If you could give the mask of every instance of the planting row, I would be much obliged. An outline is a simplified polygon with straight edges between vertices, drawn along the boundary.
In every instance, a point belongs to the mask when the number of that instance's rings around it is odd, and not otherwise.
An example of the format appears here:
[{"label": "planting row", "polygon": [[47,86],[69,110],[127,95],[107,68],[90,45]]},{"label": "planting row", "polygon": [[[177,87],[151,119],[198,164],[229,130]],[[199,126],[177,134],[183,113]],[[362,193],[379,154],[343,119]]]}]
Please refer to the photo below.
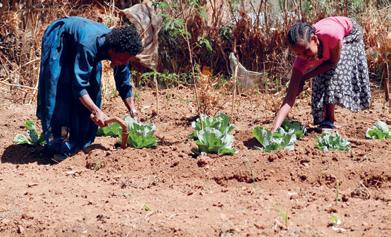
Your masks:
[{"label": "planting row", "polygon": [[[192,123],[193,130],[189,137],[194,140],[197,148],[192,151],[197,154],[206,153],[210,153],[222,155],[233,155],[236,151],[233,145],[234,139],[233,132],[235,127],[231,122],[229,117],[224,113],[218,113],[216,116],[212,117],[201,114],[199,118]],[[284,149],[293,150],[295,144],[298,139],[302,139],[306,134],[306,128],[299,122],[286,120],[278,130],[273,133],[265,128],[259,126],[252,129],[252,134],[260,144],[254,148],[267,152]],[[139,122],[129,116],[124,119],[128,128],[127,145],[136,148],[149,148],[157,146],[158,140],[155,135],[156,127],[152,124],[147,124]],[[324,151],[335,150],[346,151],[350,150],[350,143],[337,132],[332,132],[328,133],[324,133],[317,138],[316,148]],[[44,145],[45,143],[42,133],[39,135],[33,122],[29,120],[24,123],[27,130],[27,134],[17,134],[14,140],[16,144],[39,145]],[[382,139],[391,138],[391,134],[389,126],[385,123],[381,121],[377,121],[372,128],[367,129],[365,136],[368,139]],[[105,127],[98,129],[97,136],[121,137],[122,129],[118,123],[113,123]]]}]

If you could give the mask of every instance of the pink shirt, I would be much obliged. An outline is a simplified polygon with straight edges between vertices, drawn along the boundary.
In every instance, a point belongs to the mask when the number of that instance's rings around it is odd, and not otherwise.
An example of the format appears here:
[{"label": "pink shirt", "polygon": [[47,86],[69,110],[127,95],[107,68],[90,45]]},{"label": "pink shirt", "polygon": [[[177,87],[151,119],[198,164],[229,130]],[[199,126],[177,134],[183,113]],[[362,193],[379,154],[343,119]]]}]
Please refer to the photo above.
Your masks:
[{"label": "pink shirt", "polygon": [[322,43],[323,45],[323,54],[321,59],[315,60],[309,60],[303,59],[296,57],[295,62],[294,60],[293,68],[303,73],[309,70],[318,66],[324,62],[330,59],[330,50],[336,47],[341,40],[351,32],[352,28],[352,24],[349,18],[340,16],[335,17],[331,17],[325,18],[319,21],[312,26],[315,28],[315,34]]}]

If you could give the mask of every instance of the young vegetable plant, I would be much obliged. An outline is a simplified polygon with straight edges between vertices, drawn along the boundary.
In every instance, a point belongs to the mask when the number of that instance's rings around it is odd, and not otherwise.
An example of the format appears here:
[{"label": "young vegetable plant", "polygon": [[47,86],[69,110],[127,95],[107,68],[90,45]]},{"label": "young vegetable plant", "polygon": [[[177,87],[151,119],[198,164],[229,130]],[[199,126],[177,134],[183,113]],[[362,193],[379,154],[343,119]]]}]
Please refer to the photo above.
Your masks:
[{"label": "young vegetable plant", "polygon": [[221,155],[231,155],[235,153],[235,150],[232,146],[234,139],[233,135],[231,134],[235,126],[230,123],[230,119],[227,115],[223,113],[219,113],[214,117],[210,117],[206,115],[201,114],[199,118],[195,122],[191,123],[194,130],[191,136],[196,142],[198,149],[196,153],[206,152],[204,153],[213,153]]},{"label": "young vegetable plant", "polygon": [[197,133],[197,139],[196,143],[198,146],[198,151],[200,152],[211,153],[216,153],[220,155],[232,155],[235,153],[235,149],[232,146],[234,139],[234,138],[231,134],[227,133],[223,133],[218,130],[214,128],[206,127],[208,128],[203,129]]},{"label": "young vegetable plant", "polygon": [[116,137],[120,137],[122,132],[122,130],[121,126],[117,123],[114,122],[105,127],[99,128],[98,127],[97,136],[105,136]]},{"label": "young vegetable plant", "polygon": [[300,122],[291,120],[284,120],[284,121],[281,126],[284,130],[288,132],[288,131],[293,130],[295,135],[296,135],[296,138],[299,139],[303,138],[305,136],[306,130],[305,126],[303,126]]},{"label": "young vegetable plant", "polygon": [[194,130],[191,136],[193,139],[197,139],[198,135],[198,133],[202,130],[206,128],[212,128],[216,129],[222,133],[226,134],[232,132],[234,128],[234,126],[231,122],[229,116],[222,112],[220,112],[214,117],[210,117],[204,114],[201,114],[199,118],[194,122],[192,122],[192,127]]},{"label": "young vegetable plant", "polygon": [[380,121],[377,121],[372,128],[369,128],[366,132],[366,133],[365,137],[368,139],[382,139],[391,138],[391,134],[389,126],[384,122]]},{"label": "young vegetable plant", "polygon": [[323,151],[336,150],[342,151],[346,151],[350,150],[350,144],[347,140],[340,136],[338,132],[334,132],[336,133],[325,133],[318,137],[317,140],[316,148],[317,148]]},{"label": "young vegetable plant", "polygon": [[258,148],[266,152],[283,149],[292,150],[294,149],[294,144],[296,140],[296,136],[294,130],[290,129],[289,131],[286,131],[282,128],[278,128],[276,132],[272,133],[268,130],[262,127],[258,126],[253,129],[253,135],[262,146],[262,148]]},{"label": "young vegetable plant", "polygon": [[333,226],[338,226],[342,224],[342,222],[338,215],[334,213],[332,214],[331,214],[329,218],[330,220],[330,225]]},{"label": "young vegetable plant", "polygon": [[138,122],[134,119],[129,116],[128,116],[124,119],[128,126],[128,132],[129,132],[127,144],[135,148],[146,148],[155,147],[157,144],[157,139],[154,133],[156,129],[155,125],[151,124],[144,124],[140,122]]},{"label": "young vegetable plant", "polygon": [[17,134],[14,139],[14,142],[17,144],[37,145],[41,145],[41,146],[45,144],[45,140],[42,132],[39,136],[35,126],[35,125],[31,120],[27,120],[25,123],[25,127],[27,130],[27,132],[28,136],[27,136],[24,134]]}]

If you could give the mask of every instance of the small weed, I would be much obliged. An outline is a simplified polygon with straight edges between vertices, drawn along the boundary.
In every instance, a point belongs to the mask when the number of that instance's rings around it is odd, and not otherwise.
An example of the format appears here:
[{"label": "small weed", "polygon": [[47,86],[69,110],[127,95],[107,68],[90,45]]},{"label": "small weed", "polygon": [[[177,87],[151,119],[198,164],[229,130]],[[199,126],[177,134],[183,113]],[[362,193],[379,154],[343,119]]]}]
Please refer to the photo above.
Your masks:
[{"label": "small weed", "polygon": [[151,209],[147,204],[144,204],[143,209],[143,210],[147,212],[152,210]]},{"label": "small weed", "polygon": [[288,223],[289,217],[288,212],[282,209],[278,209],[278,213],[286,229],[288,228]]},{"label": "small weed", "polygon": [[330,224],[333,226],[337,226],[341,224],[342,223],[338,215],[334,213],[332,214],[331,214],[329,218],[330,220]]}]

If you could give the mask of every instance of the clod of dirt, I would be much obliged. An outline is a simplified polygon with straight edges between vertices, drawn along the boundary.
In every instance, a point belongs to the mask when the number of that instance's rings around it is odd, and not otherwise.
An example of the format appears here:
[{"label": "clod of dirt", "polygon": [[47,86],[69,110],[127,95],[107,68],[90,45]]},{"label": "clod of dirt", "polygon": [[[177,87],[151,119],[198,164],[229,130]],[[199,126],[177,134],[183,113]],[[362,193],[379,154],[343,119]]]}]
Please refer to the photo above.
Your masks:
[{"label": "clod of dirt", "polygon": [[106,162],[100,160],[94,159],[87,159],[86,164],[86,168],[91,170],[98,171],[100,169],[104,168],[106,166]]},{"label": "clod of dirt", "polygon": [[277,158],[279,157],[275,154],[270,154],[272,155],[269,155],[267,159],[269,162],[272,162]]},{"label": "clod of dirt", "polygon": [[347,195],[343,194],[342,196],[342,200],[343,202],[347,202],[349,199]]},{"label": "clod of dirt", "polygon": [[177,160],[173,162],[170,166],[172,168],[178,165],[179,163],[179,161]]},{"label": "clod of dirt", "polygon": [[19,234],[23,234],[25,231],[24,227],[20,225],[18,225],[17,228],[17,233]]},{"label": "clod of dirt", "polygon": [[380,188],[382,186],[384,179],[382,176],[383,175],[373,175],[369,177],[364,180],[364,185],[367,187],[373,187]]},{"label": "clod of dirt", "polygon": [[359,198],[365,200],[366,200],[370,199],[371,195],[368,189],[362,184],[361,184],[353,190],[350,195],[353,198]]},{"label": "clod of dirt", "polygon": [[204,167],[209,164],[209,157],[205,156],[200,156],[197,161],[197,165],[200,167]]}]

